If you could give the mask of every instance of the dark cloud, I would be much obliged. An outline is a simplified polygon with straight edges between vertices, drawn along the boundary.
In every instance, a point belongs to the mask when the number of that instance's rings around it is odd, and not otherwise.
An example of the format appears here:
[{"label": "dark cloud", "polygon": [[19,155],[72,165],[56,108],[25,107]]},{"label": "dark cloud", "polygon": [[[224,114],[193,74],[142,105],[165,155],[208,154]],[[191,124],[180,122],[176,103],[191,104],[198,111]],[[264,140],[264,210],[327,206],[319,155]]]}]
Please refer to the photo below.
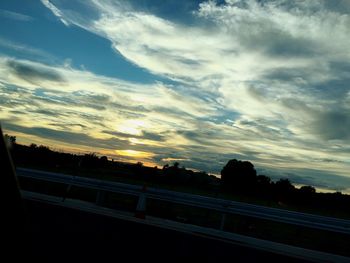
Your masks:
[{"label": "dark cloud", "polygon": [[[227,30],[244,48],[255,52],[259,51],[272,59],[275,58],[311,58],[317,55],[322,55],[322,49],[318,42],[309,37],[302,37],[294,35],[279,24],[267,17],[262,17],[260,13],[254,18],[247,16],[242,16],[239,20],[232,19],[231,23],[226,24],[226,20],[222,21],[225,17],[224,15],[220,18],[218,18],[219,26],[223,23],[227,25]],[[226,16],[234,15],[234,12],[228,11],[234,9],[226,9]],[[244,10],[248,8],[248,6],[244,7],[241,6],[240,9]],[[267,16],[270,13],[265,11]],[[239,27],[235,25],[239,23]],[[230,21],[227,16],[228,21]],[[243,3],[244,1],[239,2]]]},{"label": "dark cloud", "polygon": [[[96,95],[95,97],[92,95],[86,98],[82,96],[78,99],[71,93],[60,90],[52,90],[40,88],[33,90],[28,89],[6,84],[6,85],[0,87],[0,103],[1,107],[7,108],[12,113],[12,117],[19,114],[22,115],[31,116],[31,119],[38,117],[40,118],[44,118],[56,121],[69,130],[70,120],[78,119],[84,122],[101,127],[106,128],[104,121],[104,115],[86,113],[80,110],[76,110],[76,106],[81,107],[83,106],[93,108],[99,110],[103,110],[108,103],[98,102],[101,100],[107,100],[100,96]],[[49,104],[64,106],[63,108],[55,109]],[[96,103],[88,101],[92,98]],[[64,116],[64,120],[60,118]]]},{"label": "dark cloud", "polygon": [[36,106],[39,104],[37,102],[30,99],[31,95],[31,91],[28,89],[9,84],[2,84],[4,85],[0,85],[0,105],[3,107],[10,109],[14,109],[14,108],[18,111],[26,111],[29,107]]},{"label": "dark cloud", "polygon": [[49,126],[54,127],[59,127],[60,129],[61,130],[65,130],[63,129],[67,130],[71,129],[73,127],[77,127],[81,128],[85,130],[89,129],[88,128],[87,126],[79,123],[75,123],[73,122],[71,123],[64,123],[66,124],[60,123],[48,123]]},{"label": "dark cloud", "polygon": [[35,66],[20,62],[18,61],[10,60],[8,61],[7,61],[6,65],[11,71],[13,73],[20,78],[21,78],[30,82],[34,82],[42,80],[47,80],[62,83],[66,82],[66,81],[62,75],[55,70],[51,68],[51,69]]},{"label": "dark cloud", "polygon": [[306,68],[302,68],[298,67],[300,68],[277,68],[271,69],[266,72],[261,76],[262,80],[267,80],[272,81],[274,80],[286,82],[294,81],[297,78],[302,78],[309,77],[305,73],[310,71],[310,69]]},{"label": "dark cloud", "polygon": [[21,100],[11,98],[8,96],[2,96],[4,97],[0,97],[0,107],[12,108],[14,107],[23,106],[23,101]]},{"label": "dark cloud", "polygon": [[110,139],[100,139],[94,138],[84,133],[79,133],[67,131],[56,130],[48,128],[36,127],[26,127],[8,122],[4,122],[3,125],[4,129],[16,132],[20,132],[37,136],[41,138],[49,139],[66,143],[70,143],[73,145],[79,145],[91,147],[92,151],[94,151],[94,148],[103,149],[111,149],[113,150],[121,148],[124,149],[130,146],[128,140],[122,140],[114,138]]},{"label": "dark cloud", "polygon": [[318,168],[312,169],[301,168],[299,169],[285,169],[283,170],[278,168],[270,169],[271,168],[256,167],[258,174],[263,174],[268,176],[274,181],[286,178],[290,180],[293,184],[304,185],[310,185],[316,187],[337,191],[341,191],[345,190],[350,189],[350,178],[329,172],[320,170],[316,169]]},{"label": "dark cloud", "polygon": [[349,74],[350,68],[350,63],[349,61],[339,60],[337,61],[331,61],[328,63],[330,70],[331,70],[336,73],[337,73],[337,77],[339,74],[341,77],[343,73],[345,75],[343,76],[349,77],[348,72]]},{"label": "dark cloud", "polygon": [[[229,153],[231,154],[218,153],[208,150],[208,148],[204,146],[196,145],[189,145],[181,149],[162,149],[162,153],[157,154],[154,158],[155,162],[163,164],[163,165],[167,163],[170,164],[177,161],[181,164],[179,165],[189,168],[216,174],[220,174],[221,169],[223,168],[230,159],[252,160],[249,156],[244,153]],[[167,161],[167,159],[171,159],[173,161]]]},{"label": "dark cloud", "polygon": [[334,158],[316,158],[313,160],[317,162],[332,163],[345,163],[342,161],[338,160]]},{"label": "dark cloud", "polygon": [[330,1],[326,0],[323,0],[323,2],[325,6],[328,10],[330,10],[341,13],[347,15],[350,13],[350,2],[347,0],[334,0]]},{"label": "dark cloud", "polygon": [[[316,100],[326,100],[330,101],[335,100],[342,100],[350,90],[350,78],[349,74],[350,68],[350,63],[343,61],[332,61],[324,65],[319,65],[319,67],[304,67],[292,68],[294,67],[286,68],[274,68],[267,71],[261,76],[260,83],[264,83],[265,87],[274,86],[281,84],[285,84],[295,86],[289,91],[295,93],[302,90],[302,94],[298,94],[300,95],[312,97]],[[255,89],[262,90],[258,87],[252,87],[251,91],[254,95]]]},{"label": "dark cloud", "polygon": [[317,44],[310,39],[293,37],[290,33],[282,31],[280,28],[278,28],[269,21],[261,21],[262,25],[260,26],[254,25],[260,29],[258,30],[249,31],[249,24],[246,28],[239,32],[240,36],[239,40],[243,46],[252,50],[259,50],[263,51],[266,55],[274,57],[298,58],[298,57],[302,58],[311,57],[317,55],[320,51]]},{"label": "dark cloud", "polygon": [[165,141],[166,136],[164,135],[167,133],[155,133],[144,131],[142,131],[141,135],[133,135],[125,133],[114,131],[104,130],[103,133],[109,134],[117,137],[126,138],[134,138],[145,139],[155,141]]},{"label": "dark cloud", "polygon": [[310,111],[310,109],[306,104],[306,103],[296,98],[284,98],[280,99],[280,102],[283,106],[296,111],[296,112],[300,111],[304,111],[306,112]]},{"label": "dark cloud", "polygon": [[65,105],[73,107],[85,107],[94,109],[102,111],[106,109],[109,104],[110,98],[108,95],[102,94],[97,94],[78,91],[74,92],[67,92],[51,90],[41,88],[37,88],[33,94],[35,97],[34,99],[42,101],[47,103],[61,105]]},{"label": "dark cloud", "polygon": [[328,173],[324,171],[315,170],[311,169],[300,169],[298,174],[291,173],[287,173],[286,176],[288,178],[294,183],[307,185],[311,185],[317,187],[329,189],[333,190],[334,189],[340,191],[345,190],[350,188],[350,178],[348,177],[337,175],[332,173]]},{"label": "dark cloud", "polygon": [[165,141],[165,136],[162,134],[150,132],[144,131],[143,130],[141,138],[142,136],[142,138],[154,141]]},{"label": "dark cloud", "polygon": [[116,102],[112,99],[112,95],[106,94],[107,93],[88,92],[81,90],[76,91],[72,92],[67,92],[60,90],[54,90],[42,88],[37,88],[33,93],[32,100],[35,101],[35,100],[40,101],[51,104],[64,105],[72,107],[85,107],[90,108],[101,111],[108,109],[115,109],[117,113],[130,118],[143,117],[143,113],[149,112],[149,110],[142,105],[129,105],[126,103],[124,104]]},{"label": "dark cloud", "polygon": [[[310,107],[305,103],[297,99],[291,98],[287,99],[282,99],[281,102],[284,106],[294,110],[296,114],[301,114],[308,117],[305,121],[305,125],[304,130],[312,134],[316,135],[320,138],[324,140],[350,140],[350,110],[343,107],[341,98],[339,99],[338,104],[333,103],[329,104],[329,109],[327,108],[319,109]],[[320,148],[322,144],[321,143],[317,145],[313,145],[314,148]]]},{"label": "dark cloud", "polygon": [[112,135],[118,137],[124,138],[128,138],[137,136],[138,135],[133,136],[135,135],[132,135],[125,133],[115,131],[103,130],[102,132],[106,134]]},{"label": "dark cloud", "polygon": [[112,101],[107,105],[111,108],[115,109],[117,113],[126,118],[141,118],[146,116],[146,112],[147,113],[152,111],[146,107],[148,106],[147,104],[143,105],[132,105],[132,103],[122,103],[114,101]]},{"label": "dark cloud", "polygon": [[109,103],[111,100],[110,96],[106,94],[84,94],[83,92],[82,96],[83,96],[88,100],[95,103]]},{"label": "dark cloud", "polygon": [[72,102],[73,101],[74,101],[80,105],[96,109],[97,110],[102,110],[106,109],[105,105],[110,105],[111,99],[109,95],[83,91],[76,91],[65,95],[66,99],[70,98]]},{"label": "dark cloud", "polygon": [[0,90],[5,94],[24,94],[29,94],[32,92],[26,88],[25,88],[15,85],[1,82],[1,80],[0,79],[0,84],[3,84],[1,85],[0,86]]},{"label": "dark cloud", "polygon": [[308,91],[313,94],[313,95],[316,99],[320,99],[329,101],[333,101],[337,103],[338,104],[339,103],[346,98],[347,95],[350,90],[350,76],[347,77],[349,78],[343,79],[333,79],[319,84],[311,85],[308,87]]},{"label": "dark cloud", "polygon": [[204,129],[198,130],[200,129],[196,130],[179,130],[175,132],[180,135],[181,135],[185,138],[193,142],[200,143],[198,144],[205,145],[217,145],[209,141],[211,140],[215,140],[218,134],[213,130],[208,130]]},{"label": "dark cloud", "polygon": [[[22,115],[27,114],[25,112],[17,110],[11,110],[10,112],[13,114],[18,115]],[[1,98],[0,100],[1,102]]]},{"label": "dark cloud", "polygon": [[211,116],[198,118],[198,120],[205,122],[208,122],[216,124],[231,124],[232,121],[239,119],[240,115],[241,117],[240,113],[232,110],[228,110],[223,108],[218,108],[216,112]]},{"label": "dark cloud", "polygon": [[316,113],[314,119],[310,125],[310,127],[314,133],[318,134],[322,139],[329,140],[350,140],[350,110],[346,111],[336,111],[322,112]]},{"label": "dark cloud", "polygon": [[48,116],[52,116],[56,117],[64,115],[64,114],[58,111],[55,111],[47,109],[36,109],[34,110],[29,110],[30,112],[35,113],[36,113]]},{"label": "dark cloud", "polygon": [[[153,108],[152,106],[152,111],[156,112],[160,112],[162,115],[166,115],[170,117],[172,117],[183,120],[188,119],[186,120],[193,121],[197,121],[192,118],[196,116],[194,116],[188,112],[184,109],[176,108],[175,107],[171,108],[164,106],[154,106]],[[165,122],[167,122],[166,119]]]},{"label": "dark cloud", "polygon": [[261,34],[254,39],[248,40],[251,45],[254,43],[254,48],[263,48],[266,54],[273,57],[280,57],[293,58],[300,57],[304,58],[318,55],[322,51],[317,47],[320,46],[309,39],[297,38],[292,37],[291,35],[280,31],[270,32]]},{"label": "dark cloud", "polygon": [[252,140],[269,141],[276,142],[277,140],[281,142],[288,139],[288,140],[292,139],[295,134],[286,127],[285,121],[281,120],[270,120],[258,118],[254,120],[240,120],[236,121],[233,125],[234,128],[239,129],[241,134],[248,138]]}]

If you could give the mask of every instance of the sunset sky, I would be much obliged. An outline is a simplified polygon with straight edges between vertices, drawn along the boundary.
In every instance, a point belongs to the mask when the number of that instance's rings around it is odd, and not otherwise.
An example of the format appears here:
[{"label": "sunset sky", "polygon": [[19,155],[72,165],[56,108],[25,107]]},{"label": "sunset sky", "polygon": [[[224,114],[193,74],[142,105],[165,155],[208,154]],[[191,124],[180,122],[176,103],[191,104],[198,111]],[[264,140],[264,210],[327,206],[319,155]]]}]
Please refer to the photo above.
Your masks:
[{"label": "sunset sky", "polygon": [[184,167],[218,174],[229,159],[250,160],[261,174],[269,175],[272,179],[287,178],[298,185],[312,185],[321,190],[350,192],[350,0],[320,0],[298,1],[276,0],[236,0],[216,1],[172,0],[90,0],[43,0],[39,1],[1,0],[0,5],[0,119],[6,133],[17,136],[17,142],[43,144],[62,151],[84,153],[94,152],[117,160],[134,162],[141,161],[146,165],[159,166],[177,161]]}]

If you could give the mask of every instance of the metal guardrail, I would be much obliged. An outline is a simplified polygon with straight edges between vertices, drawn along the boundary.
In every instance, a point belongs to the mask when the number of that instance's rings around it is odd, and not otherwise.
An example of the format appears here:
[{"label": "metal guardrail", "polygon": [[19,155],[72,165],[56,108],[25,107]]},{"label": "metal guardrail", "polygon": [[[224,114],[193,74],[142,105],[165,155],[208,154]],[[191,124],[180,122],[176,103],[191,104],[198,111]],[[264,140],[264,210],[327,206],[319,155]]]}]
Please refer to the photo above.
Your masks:
[{"label": "metal guardrail", "polygon": [[96,202],[98,203],[101,192],[107,191],[108,192],[120,193],[129,195],[140,196],[139,202],[144,202],[144,197],[180,204],[214,210],[222,213],[221,230],[224,227],[226,214],[234,214],[285,223],[311,228],[346,234],[350,234],[350,220],[341,219],[316,215],[291,211],[286,210],[255,205],[234,201],[191,194],[160,189],[153,188],[149,187],[145,193],[143,186],[101,180],[54,173],[21,168],[17,168],[17,176],[52,182],[65,184],[69,187],[74,186],[91,189],[98,190]]}]

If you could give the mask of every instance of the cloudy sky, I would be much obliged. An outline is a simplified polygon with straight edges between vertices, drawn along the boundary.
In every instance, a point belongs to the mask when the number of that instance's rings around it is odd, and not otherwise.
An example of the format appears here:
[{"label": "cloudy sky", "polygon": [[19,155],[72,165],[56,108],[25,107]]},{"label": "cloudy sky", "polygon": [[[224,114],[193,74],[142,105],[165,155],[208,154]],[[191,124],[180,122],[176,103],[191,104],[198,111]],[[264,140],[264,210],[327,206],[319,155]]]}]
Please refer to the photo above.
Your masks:
[{"label": "cloudy sky", "polygon": [[186,167],[218,174],[228,160],[234,158],[252,161],[259,173],[275,179],[286,177],[296,184],[310,184],[324,190],[350,192],[350,0],[318,0],[298,1],[276,0],[237,0],[215,1],[181,0],[103,0],[42,0],[33,1],[5,0],[0,2],[0,116],[4,129],[21,143],[45,144],[55,149],[79,153],[94,152],[118,160],[134,162],[141,161],[147,165],[162,165],[176,161]]}]

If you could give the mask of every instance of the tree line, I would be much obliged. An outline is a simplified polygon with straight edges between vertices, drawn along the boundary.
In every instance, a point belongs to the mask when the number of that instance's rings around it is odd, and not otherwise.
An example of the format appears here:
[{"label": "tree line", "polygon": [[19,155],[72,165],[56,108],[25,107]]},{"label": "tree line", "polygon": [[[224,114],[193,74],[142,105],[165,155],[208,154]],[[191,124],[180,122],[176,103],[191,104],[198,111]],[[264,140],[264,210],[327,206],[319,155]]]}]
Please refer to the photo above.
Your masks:
[{"label": "tree line", "polygon": [[102,172],[116,177],[121,176],[128,178],[134,178],[142,181],[191,188],[201,189],[212,193],[228,195],[244,196],[267,201],[275,202],[281,205],[290,205],[316,207],[321,209],[342,210],[350,213],[350,196],[340,192],[330,193],[317,193],[313,186],[307,185],[297,188],[292,183],[289,179],[283,178],[277,181],[272,181],[271,178],[265,175],[258,175],[254,166],[251,162],[234,159],[228,161],[221,171],[221,178],[218,178],[203,171],[199,172],[181,167],[177,161],[171,165],[167,164],[161,168],[144,166],[141,162],[136,163],[128,163],[110,160],[105,156],[99,156],[95,153],[85,154],[74,154],[55,151],[46,146],[33,144],[29,146],[23,145],[16,143],[16,137],[5,135],[7,141],[12,145],[10,149],[15,165],[19,166],[60,170],[65,171],[79,171],[84,170],[99,176]]}]

